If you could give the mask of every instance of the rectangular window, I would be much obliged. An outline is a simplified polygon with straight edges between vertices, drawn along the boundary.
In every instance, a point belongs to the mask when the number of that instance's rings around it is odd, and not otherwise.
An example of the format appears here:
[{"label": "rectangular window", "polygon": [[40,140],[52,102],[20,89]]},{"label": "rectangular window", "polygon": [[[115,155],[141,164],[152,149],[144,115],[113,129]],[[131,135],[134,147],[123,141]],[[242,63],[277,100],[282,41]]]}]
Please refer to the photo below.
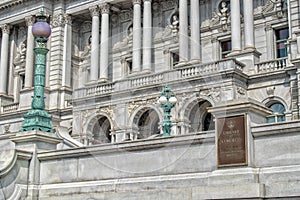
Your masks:
[{"label": "rectangular window", "polygon": [[174,66],[178,64],[179,62],[179,53],[177,52],[171,52],[172,66]]},{"label": "rectangular window", "polygon": [[276,58],[282,58],[287,57],[287,45],[286,45],[288,37],[289,37],[289,33],[288,28],[285,28],[281,29],[276,29],[275,31],[275,35],[276,51]]},{"label": "rectangular window", "polygon": [[229,53],[231,52],[232,48],[231,44],[231,40],[226,40],[228,41],[221,41],[221,56],[222,58],[226,58]]}]

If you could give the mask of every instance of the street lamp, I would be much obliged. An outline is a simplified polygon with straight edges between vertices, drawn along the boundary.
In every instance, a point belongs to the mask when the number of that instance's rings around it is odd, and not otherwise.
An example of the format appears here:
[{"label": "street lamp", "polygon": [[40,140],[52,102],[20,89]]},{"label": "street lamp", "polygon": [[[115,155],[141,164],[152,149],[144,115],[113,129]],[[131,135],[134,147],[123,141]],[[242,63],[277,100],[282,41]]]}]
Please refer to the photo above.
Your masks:
[{"label": "street lamp", "polygon": [[170,136],[170,135],[172,124],[171,119],[170,121],[171,115],[171,110],[175,105],[177,102],[177,100],[172,91],[171,93],[171,88],[167,86],[164,86],[162,90],[162,93],[159,99],[159,102],[164,111],[164,121],[162,127],[163,125],[163,136]]},{"label": "street lamp", "polygon": [[46,21],[47,17],[43,15],[43,10],[37,18],[37,22],[33,25],[32,29],[32,33],[35,39],[37,46],[34,50],[35,54],[35,63],[34,86],[34,95],[32,98],[31,109],[28,113],[24,115],[24,123],[20,131],[39,130],[45,132],[55,132],[52,128],[52,116],[45,111],[45,98],[44,94],[45,80],[45,76],[46,54],[50,51],[46,48],[47,40],[51,33],[51,29],[49,25]]}]

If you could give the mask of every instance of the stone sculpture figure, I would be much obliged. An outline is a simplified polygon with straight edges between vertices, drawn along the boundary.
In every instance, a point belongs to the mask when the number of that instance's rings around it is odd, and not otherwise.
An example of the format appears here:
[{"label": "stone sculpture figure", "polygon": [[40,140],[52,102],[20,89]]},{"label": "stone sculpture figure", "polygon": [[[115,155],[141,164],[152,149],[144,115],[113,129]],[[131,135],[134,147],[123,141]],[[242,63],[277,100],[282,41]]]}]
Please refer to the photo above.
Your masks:
[{"label": "stone sculpture figure", "polygon": [[23,43],[22,41],[17,49],[17,54],[14,60],[14,63],[17,65],[21,63],[24,63],[26,58],[26,50],[27,50],[25,42],[23,40]]},{"label": "stone sculpture figure", "polygon": [[172,18],[171,22],[170,27],[172,31],[172,35],[175,36],[178,34],[179,24],[179,20],[177,15],[173,15]]}]

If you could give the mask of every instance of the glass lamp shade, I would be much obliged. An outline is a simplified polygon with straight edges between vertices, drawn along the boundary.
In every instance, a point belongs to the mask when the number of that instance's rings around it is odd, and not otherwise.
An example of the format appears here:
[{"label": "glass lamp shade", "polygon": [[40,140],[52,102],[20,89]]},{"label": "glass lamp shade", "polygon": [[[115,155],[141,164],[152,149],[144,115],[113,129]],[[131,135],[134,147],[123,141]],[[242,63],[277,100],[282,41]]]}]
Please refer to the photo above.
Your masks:
[{"label": "glass lamp shade", "polygon": [[32,34],[33,34],[35,38],[47,38],[49,37],[51,33],[51,29],[50,25],[46,22],[36,22],[32,27]]},{"label": "glass lamp shade", "polygon": [[167,98],[165,96],[161,96],[159,99],[159,102],[162,104],[166,104],[167,102]]},{"label": "glass lamp shade", "polygon": [[177,101],[176,97],[172,96],[171,98],[170,96],[169,102],[172,104],[176,104],[177,102]]}]

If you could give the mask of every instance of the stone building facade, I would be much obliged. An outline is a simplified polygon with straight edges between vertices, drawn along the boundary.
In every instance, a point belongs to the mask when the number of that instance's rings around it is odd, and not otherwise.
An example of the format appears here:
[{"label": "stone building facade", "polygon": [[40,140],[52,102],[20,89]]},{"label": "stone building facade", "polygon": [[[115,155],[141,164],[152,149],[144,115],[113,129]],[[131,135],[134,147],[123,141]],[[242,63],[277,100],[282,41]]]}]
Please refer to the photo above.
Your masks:
[{"label": "stone building facade", "polygon": [[[5,0],[0,3],[1,50],[0,71],[0,140],[3,150],[0,156],[1,198],[6,199],[178,199],[297,199],[300,195],[300,161],[299,110],[300,100],[298,71],[300,55],[300,2],[296,0],[136,0],[129,1],[73,0]],[[44,135],[33,130],[25,139],[19,131],[23,122],[22,115],[29,111],[33,89],[34,51],[35,42],[31,30],[35,17],[41,9],[47,14],[52,30],[47,46],[49,50],[46,67],[46,109],[52,115],[56,136],[44,134],[45,139],[34,145],[29,141],[30,135]],[[245,117],[246,135],[246,161],[242,166],[222,168],[217,161],[218,137],[216,127],[218,119],[243,115]],[[161,137],[161,130],[164,114],[158,100],[164,85],[170,86],[178,101],[171,113],[173,126],[170,137]]]}]

